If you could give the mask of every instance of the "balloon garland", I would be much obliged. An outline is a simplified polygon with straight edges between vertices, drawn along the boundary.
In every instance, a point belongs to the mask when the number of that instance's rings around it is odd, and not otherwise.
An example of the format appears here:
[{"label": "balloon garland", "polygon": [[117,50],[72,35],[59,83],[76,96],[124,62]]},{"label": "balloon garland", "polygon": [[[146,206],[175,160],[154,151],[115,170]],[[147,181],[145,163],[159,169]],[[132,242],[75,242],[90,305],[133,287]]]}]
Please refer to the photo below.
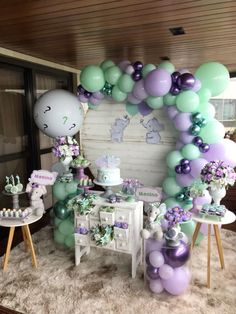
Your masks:
[{"label": "balloon garland", "polygon": [[112,60],[105,60],[99,65],[89,65],[82,69],[80,77],[81,85],[78,86],[78,99],[82,102],[87,102],[90,109],[96,109],[104,97],[109,97],[118,102],[126,102],[126,111],[132,116],[138,113],[144,116],[156,109],[164,108],[179,134],[176,149],[168,154],[166,158],[168,176],[164,179],[162,187],[166,196],[165,203],[169,206],[179,205],[186,209],[192,206],[192,200],[186,192],[186,187],[190,186],[196,178],[200,177],[200,171],[208,161],[218,159],[224,161],[232,167],[236,167],[236,144],[228,139],[224,139],[225,130],[223,124],[214,119],[215,111],[214,106],[208,102],[210,98],[223,92],[229,83],[229,72],[225,66],[216,62],[211,62],[203,64],[197,69],[194,75],[185,69],[177,71],[172,63],[165,61],[157,66],[150,64],[144,65],[139,61],[132,63],[128,61],[123,61],[116,65]]}]

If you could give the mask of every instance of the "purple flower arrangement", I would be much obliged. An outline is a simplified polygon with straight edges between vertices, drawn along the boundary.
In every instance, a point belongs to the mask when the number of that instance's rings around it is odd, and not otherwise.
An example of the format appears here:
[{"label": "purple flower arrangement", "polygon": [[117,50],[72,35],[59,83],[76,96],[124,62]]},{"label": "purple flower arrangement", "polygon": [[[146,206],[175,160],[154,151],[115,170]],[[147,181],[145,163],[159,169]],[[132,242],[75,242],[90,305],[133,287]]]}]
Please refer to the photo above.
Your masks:
[{"label": "purple flower arrangement", "polygon": [[75,232],[76,230],[76,233],[84,235],[88,234],[89,230],[85,227],[81,227],[83,226],[76,228]]},{"label": "purple flower arrangement", "polygon": [[191,213],[178,206],[174,206],[176,207],[170,208],[168,209],[164,217],[164,222],[162,222],[162,226],[164,224],[166,228],[167,229],[175,227],[176,225],[180,223],[185,222],[191,219]]},{"label": "purple flower arrangement", "polygon": [[233,185],[236,179],[236,174],[233,168],[227,165],[222,161],[216,160],[217,161],[212,161],[206,164],[202,170],[201,171],[201,181],[205,183],[212,188],[221,188],[226,187],[229,185]]},{"label": "purple flower arrangement", "polygon": [[137,188],[141,186],[142,186],[140,182],[138,181],[140,180],[130,178],[126,178],[123,182],[122,187],[122,192],[127,195],[134,195]]},{"label": "purple flower arrangement", "polygon": [[57,137],[54,141],[54,147],[52,150],[52,151],[55,156],[60,158],[60,160],[64,160],[67,157],[78,156],[79,154],[79,146],[77,140],[69,136],[60,136],[62,137]]}]

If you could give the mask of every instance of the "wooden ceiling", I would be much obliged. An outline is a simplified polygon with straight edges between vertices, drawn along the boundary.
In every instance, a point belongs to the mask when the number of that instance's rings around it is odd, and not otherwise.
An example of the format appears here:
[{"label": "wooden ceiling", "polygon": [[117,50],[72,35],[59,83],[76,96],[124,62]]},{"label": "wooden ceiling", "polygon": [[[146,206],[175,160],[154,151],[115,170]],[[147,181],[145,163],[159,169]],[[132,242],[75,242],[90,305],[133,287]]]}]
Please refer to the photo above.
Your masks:
[{"label": "wooden ceiling", "polygon": [[[18,0],[1,0],[0,21],[0,46],[5,48],[79,69],[88,64],[98,64],[107,59],[111,59],[115,62],[126,60],[134,61],[139,60],[145,63],[159,64],[162,57],[168,57],[177,68],[186,68],[193,70],[202,63],[210,61],[218,61],[224,64],[232,71],[236,71],[236,0],[215,1],[207,0],[186,1],[172,0],[155,1],[143,0],[123,0],[119,1],[97,0],[31,0],[26,1]],[[173,36],[169,30],[175,27],[184,27],[185,35]]]}]

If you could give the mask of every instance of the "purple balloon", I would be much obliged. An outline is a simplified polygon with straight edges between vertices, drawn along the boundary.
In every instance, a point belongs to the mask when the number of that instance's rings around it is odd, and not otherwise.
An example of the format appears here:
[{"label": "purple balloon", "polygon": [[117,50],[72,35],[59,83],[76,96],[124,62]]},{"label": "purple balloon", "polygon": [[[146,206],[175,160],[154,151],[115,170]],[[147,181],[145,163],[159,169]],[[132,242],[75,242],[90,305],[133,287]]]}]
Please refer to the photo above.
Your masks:
[{"label": "purple balloon", "polygon": [[145,241],[145,250],[146,255],[151,252],[155,250],[156,251],[161,251],[162,248],[164,243],[164,240],[157,241],[157,240],[153,238],[150,238]]},{"label": "purple balloon", "polygon": [[129,93],[127,99],[128,102],[132,104],[135,104],[136,105],[140,103],[140,100],[135,97],[134,97],[132,93]]},{"label": "purple balloon", "polygon": [[191,143],[194,137],[194,136],[190,134],[187,132],[181,132],[179,135],[179,140],[181,140],[184,144],[188,144]]},{"label": "purple balloon", "polygon": [[79,101],[81,101],[83,103],[87,103],[88,102],[88,98],[86,97],[82,94],[78,96]]},{"label": "purple balloon", "polygon": [[164,290],[162,283],[160,279],[156,279],[158,280],[150,280],[149,286],[150,290],[154,293],[159,294]]},{"label": "purple balloon", "polygon": [[210,145],[206,143],[202,143],[199,147],[199,150],[203,153],[205,153],[209,151],[210,147]]},{"label": "purple balloon", "polygon": [[191,90],[195,92],[198,92],[201,88],[201,81],[200,80],[195,78],[195,82]]},{"label": "purple balloon", "polygon": [[188,159],[184,158],[185,159],[181,159],[180,164],[182,166],[191,164],[190,163],[190,161]]},{"label": "purple balloon", "polygon": [[89,103],[91,103],[93,105],[99,105],[101,102],[101,100],[96,98],[92,96],[89,98]]},{"label": "purple balloon", "polygon": [[194,145],[198,146],[199,147],[203,142],[202,138],[198,136],[194,137],[193,141],[192,141]]},{"label": "purple balloon", "polygon": [[161,278],[162,279],[167,280],[165,279],[170,279],[173,275],[174,274],[174,270],[170,265],[164,264],[159,268],[159,274]]},{"label": "purple balloon", "polygon": [[90,97],[91,97],[92,93],[85,90],[84,95],[88,100]]},{"label": "purple balloon", "polygon": [[202,158],[198,158],[196,159],[191,161],[190,163],[191,169],[191,173],[192,177],[197,178],[201,177],[200,176],[201,171],[203,168],[208,162],[206,159]]},{"label": "purple balloon", "polygon": [[78,84],[77,91],[79,94],[84,94],[85,90],[81,84],[79,86]]},{"label": "purple balloon", "polygon": [[175,107],[177,106],[167,106],[169,107],[165,107],[167,112],[167,114],[170,119],[174,119],[175,117],[179,112],[179,110]]},{"label": "purple balloon", "polygon": [[141,71],[143,67],[143,66],[142,62],[138,61],[136,61],[133,65],[134,69],[137,70]]},{"label": "purple balloon", "polygon": [[195,80],[194,76],[190,73],[185,73],[181,75],[180,75],[177,80],[177,84],[180,89],[184,90],[188,90],[193,88],[195,81]]},{"label": "purple balloon", "polygon": [[173,83],[170,89],[170,93],[173,95],[177,95],[181,92],[180,91],[179,87],[174,84]]},{"label": "purple balloon", "polygon": [[183,165],[182,168],[182,173],[187,174],[191,172],[191,168],[190,165]]},{"label": "purple balloon", "polygon": [[187,131],[190,127],[192,124],[191,117],[191,113],[180,113],[176,115],[173,121],[174,123],[175,128],[180,131]]},{"label": "purple balloon", "polygon": [[176,176],[176,180],[179,186],[184,187],[190,186],[193,183],[194,179],[190,174],[177,174]]},{"label": "purple balloon", "polygon": [[144,85],[144,80],[143,79],[139,80],[139,81],[135,83],[132,93],[134,97],[138,99],[143,100],[148,97],[148,95],[145,90]]},{"label": "purple balloon", "polygon": [[182,149],[185,144],[180,141],[177,141],[175,146],[176,148],[176,150],[178,150]]},{"label": "purple balloon", "polygon": [[149,278],[153,279],[157,279],[160,278],[159,273],[159,268],[153,267],[152,265],[148,265],[146,269],[146,272]]},{"label": "purple balloon", "polygon": [[162,249],[162,253],[165,259],[166,264],[168,264],[173,267],[179,267],[185,264],[188,260],[190,256],[190,252],[189,245],[187,245],[184,241],[180,240],[180,244],[177,246],[169,247],[165,247]]},{"label": "purple balloon", "polygon": [[186,265],[181,267],[178,267],[174,269],[173,275],[168,279],[166,280],[161,280],[163,286],[166,291],[173,295],[180,295],[184,293],[187,289],[188,288],[191,277],[191,275],[189,270]]},{"label": "purple balloon", "polygon": [[177,165],[176,167],[175,165],[175,172],[178,174],[182,174],[182,169],[181,165]]},{"label": "purple balloon", "polygon": [[136,71],[132,74],[132,77],[134,81],[138,81],[142,79],[142,72],[138,70],[134,70]]},{"label": "purple balloon", "polygon": [[132,75],[134,72],[135,71],[132,65],[131,64],[127,66],[125,70],[125,71],[128,75]]},{"label": "purple balloon", "polygon": [[105,95],[104,97],[104,94],[99,91],[92,93],[92,96],[95,98],[100,100],[104,99]]},{"label": "purple balloon", "polygon": [[139,113],[143,116],[145,116],[149,114],[154,110],[151,108],[143,101],[144,102],[139,103],[138,106]]},{"label": "purple balloon", "polygon": [[124,72],[125,72],[125,71],[127,67],[127,66],[131,65],[131,62],[127,60],[123,60],[125,61],[121,61],[118,65],[120,69]]},{"label": "purple balloon", "polygon": [[150,96],[163,96],[168,93],[170,89],[172,84],[171,75],[169,72],[164,69],[155,69],[147,74],[144,80],[144,85],[147,92]]},{"label": "purple balloon", "polygon": [[179,76],[181,75],[180,72],[176,71],[171,74],[172,82],[175,83],[176,83]]}]

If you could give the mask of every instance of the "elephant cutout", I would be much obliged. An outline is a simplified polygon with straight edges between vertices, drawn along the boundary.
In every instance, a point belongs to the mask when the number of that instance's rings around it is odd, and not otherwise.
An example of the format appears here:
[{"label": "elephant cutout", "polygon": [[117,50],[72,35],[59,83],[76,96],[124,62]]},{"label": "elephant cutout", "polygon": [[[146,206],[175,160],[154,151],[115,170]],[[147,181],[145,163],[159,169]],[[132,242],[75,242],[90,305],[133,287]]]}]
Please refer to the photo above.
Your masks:
[{"label": "elephant cutout", "polygon": [[164,130],[164,125],[159,122],[156,118],[153,118],[151,119],[145,123],[143,119],[140,120],[140,123],[147,129],[146,138],[146,142],[149,144],[159,144],[161,139],[161,137],[159,133],[160,131]]},{"label": "elephant cutout", "polygon": [[111,132],[111,141],[114,142],[118,143],[123,142],[123,136],[125,128],[129,125],[130,121],[130,119],[127,115],[123,117],[125,118],[117,118],[113,124],[112,124],[110,132]]}]

